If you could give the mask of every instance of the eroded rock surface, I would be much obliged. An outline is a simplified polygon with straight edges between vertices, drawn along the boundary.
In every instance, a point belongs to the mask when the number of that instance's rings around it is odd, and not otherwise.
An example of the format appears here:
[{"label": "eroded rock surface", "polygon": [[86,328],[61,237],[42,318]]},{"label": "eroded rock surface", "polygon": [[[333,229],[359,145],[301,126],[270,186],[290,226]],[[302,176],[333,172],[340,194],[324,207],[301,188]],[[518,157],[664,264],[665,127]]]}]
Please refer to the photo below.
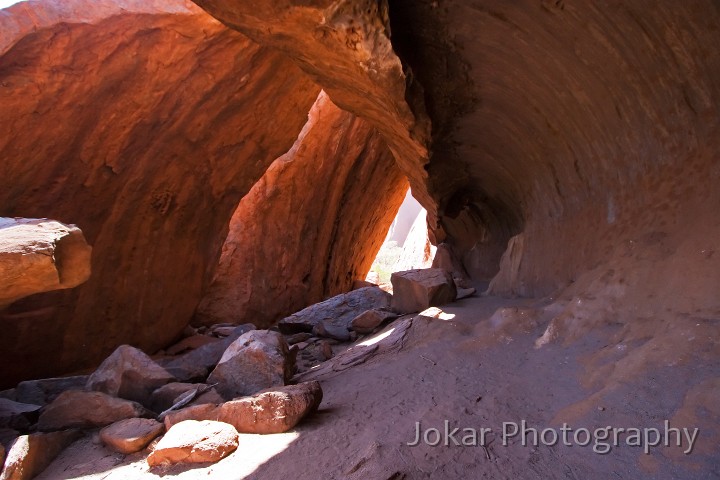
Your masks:
[{"label": "eroded rock surface", "polygon": [[80,285],[90,277],[91,269],[90,260],[92,248],[87,244],[81,230],[73,225],[67,225],[47,219],[32,219],[4,218],[0,217],[0,310],[18,299],[37,293],[74,287]]},{"label": "eroded rock surface", "polygon": [[225,322],[240,323],[251,322],[265,329],[283,317],[321,300],[350,290],[354,280],[364,277],[380,247],[407,188],[407,184],[384,140],[368,122],[337,108],[323,92],[309,113],[308,121],[291,150],[276,160],[261,179],[241,201],[230,223],[230,230],[213,284],[198,308],[194,322],[206,324]]},{"label": "eroded rock surface", "polygon": [[213,274],[233,211],[241,199],[275,159],[289,150],[303,126],[320,89],[290,61],[277,52],[256,45],[242,35],[224,26],[187,1],[97,1],[71,0],[58,7],[57,2],[22,2],[0,14],[0,131],[6,132],[0,140],[0,216],[54,219],[79,225],[92,249],[93,276],[79,288],[37,295],[17,301],[0,314],[5,330],[0,343],[3,367],[0,383],[10,385],[24,379],[48,376],[96,365],[122,343],[153,352],[175,340],[191,316]]}]

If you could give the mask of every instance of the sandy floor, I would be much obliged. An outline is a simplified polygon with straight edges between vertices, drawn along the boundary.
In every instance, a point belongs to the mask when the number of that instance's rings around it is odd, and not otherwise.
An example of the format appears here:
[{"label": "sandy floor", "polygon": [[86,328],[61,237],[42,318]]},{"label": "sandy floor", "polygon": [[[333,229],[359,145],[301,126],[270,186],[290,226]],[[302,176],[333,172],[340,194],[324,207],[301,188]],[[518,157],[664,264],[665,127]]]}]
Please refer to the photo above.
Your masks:
[{"label": "sandy floor", "polygon": [[[600,396],[591,396],[600,389],[591,385],[587,359],[603,349],[622,357],[627,346],[616,346],[609,340],[615,333],[610,325],[569,345],[554,343],[535,349],[535,340],[541,336],[552,313],[549,309],[535,321],[499,331],[489,317],[501,306],[522,305],[518,300],[472,297],[442,309],[455,317],[450,320],[415,318],[400,342],[392,334],[376,344],[380,347],[362,363],[335,372],[329,368],[317,375],[326,393],[320,410],[291,433],[264,436],[242,435],[239,450],[217,464],[192,468],[177,467],[164,471],[148,471],[144,453],[123,457],[100,446],[96,435],[88,435],[66,450],[38,479],[155,479],[160,478],[245,479],[453,479],[457,478],[526,479],[650,478],[663,479],[720,478],[720,442],[717,435],[717,414],[700,409],[689,416],[677,416],[687,396],[706,379],[720,377],[720,364],[698,360],[691,366],[659,364],[637,380],[605,388]],[[559,430],[563,421],[571,428],[625,427],[662,428],[665,418],[674,421],[673,427],[701,427],[693,454],[684,455],[675,448],[653,447],[646,456],[642,447],[622,445],[603,455],[593,452],[593,446],[523,446],[517,436],[502,444],[503,422],[527,422],[528,427]],[[463,428],[491,428],[485,437],[485,446],[407,446],[415,440],[416,422],[443,430],[445,420],[462,431],[454,437],[461,441]],[[382,343],[395,340],[395,348],[384,352]],[[608,354],[607,363],[617,360]]]}]

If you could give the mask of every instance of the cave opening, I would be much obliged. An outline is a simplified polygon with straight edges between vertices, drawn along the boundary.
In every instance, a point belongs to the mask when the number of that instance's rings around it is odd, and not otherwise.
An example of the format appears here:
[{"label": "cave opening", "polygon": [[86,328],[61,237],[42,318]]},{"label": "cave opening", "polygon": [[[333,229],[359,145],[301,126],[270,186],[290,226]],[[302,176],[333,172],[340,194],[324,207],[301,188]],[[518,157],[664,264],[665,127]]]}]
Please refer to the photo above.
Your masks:
[{"label": "cave opening", "polygon": [[389,288],[391,274],[400,271],[431,267],[435,254],[436,248],[429,240],[426,220],[427,212],[413,196],[409,188],[407,193],[394,219],[387,232],[385,239],[372,264],[365,280],[371,283],[380,285],[384,288]]},{"label": "cave opening", "polygon": [[21,3],[28,0],[0,0],[0,10],[11,6],[18,3]]}]

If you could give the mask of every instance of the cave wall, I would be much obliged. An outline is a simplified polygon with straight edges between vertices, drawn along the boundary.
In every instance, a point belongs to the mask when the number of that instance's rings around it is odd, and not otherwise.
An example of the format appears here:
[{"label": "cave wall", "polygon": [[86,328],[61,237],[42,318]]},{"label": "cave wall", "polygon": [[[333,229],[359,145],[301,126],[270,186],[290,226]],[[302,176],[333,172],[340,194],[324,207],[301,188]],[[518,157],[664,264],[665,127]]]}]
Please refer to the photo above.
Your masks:
[{"label": "cave wall", "polygon": [[0,313],[3,329],[0,341],[2,384],[94,366],[119,344],[128,343],[152,352],[174,340],[191,317],[216,267],[230,218],[239,201],[275,159],[292,146],[320,89],[287,58],[230,30],[188,2],[64,2],[30,2],[0,12],[0,209],[0,216],[38,218],[48,217],[80,226],[92,247],[92,278],[76,289],[32,296],[15,303]]},{"label": "cave wall", "polygon": [[[359,0],[262,2],[251,7],[226,0],[196,2],[221,21],[290,56],[326,90],[335,102],[369,121],[386,137],[420,202],[427,208],[432,241],[452,244],[476,279],[489,279],[500,269],[500,258],[512,237],[523,234],[521,258],[507,264],[517,268],[510,286],[496,282],[497,293],[545,296],[571,285],[584,273],[623,254],[624,244],[649,236],[677,236],[716,221],[703,205],[717,205],[714,185],[718,179],[720,55],[715,47],[720,39],[720,6],[714,0],[576,2],[540,0],[503,1],[499,0],[392,0],[372,3]],[[388,66],[391,59],[402,62],[404,86],[387,81],[389,70],[377,69],[351,79],[337,72],[380,63]],[[360,89],[374,106],[390,103],[414,114],[414,124],[392,110],[386,114],[354,98]],[[426,151],[399,147],[407,137],[396,129],[403,127]],[[383,126],[400,117],[395,130]],[[622,269],[631,270],[638,266],[626,261]],[[390,39],[393,51],[384,47]]]},{"label": "cave wall", "polygon": [[316,302],[351,289],[354,280],[363,279],[382,243],[407,190],[407,181],[402,175],[384,141],[367,122],[339,109],[323,91],[319,96],[309,114],[308,121],[292,148],[276,160],[240,203],[232,218],[228,235],[214,280],[199,306],[195,316],[194,324],[233,323],[250,323],[267,328],[279,319]]},{"label": "cave wall", "polygon": [[[717,223],[707,205],[716,205],[720,139],[720,52],[714,47],[720,39],[720,6],[714,1],[553,2],[547,1],[392,1],[390,10],[396,51],[408,62],[425,88],[429,115],[439,125],[429,169],[431,194],[438,204],[442,225],[452,241],[466,252],[467,270],[474,271],[472,247],[481,239],[498,253],[497,241],[522,233],[524,246],[513,283],[495,291],[532,296],[547,295],[574,283],[584,273],[625,254],[628,243],[637,245],[647,238],[707,235],[706,222]],[[618,266],[627,272],[646,267],[627,259]],[[683,261],[703,264],[700,257]],[[415,45],[434,45],[421,50]]]}]

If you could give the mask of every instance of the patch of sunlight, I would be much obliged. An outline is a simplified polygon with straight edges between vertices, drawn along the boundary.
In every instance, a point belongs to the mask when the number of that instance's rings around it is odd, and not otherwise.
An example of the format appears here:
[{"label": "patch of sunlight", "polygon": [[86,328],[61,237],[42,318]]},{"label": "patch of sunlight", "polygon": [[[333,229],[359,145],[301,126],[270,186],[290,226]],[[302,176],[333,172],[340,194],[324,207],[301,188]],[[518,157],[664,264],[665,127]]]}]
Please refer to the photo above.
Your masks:
[{"label": "patch of sunlight", "polygon": [[14,4],[19,3],[22,1],[26,1],[24,0],[0,0],[0,9],[3,9],[8,7]]},{"label": "patch of sunlight", "polygon": [[357,346],[370,346],[380,342],[391,335],[394,332],[395,328],[392,328],[362,342],[357,344]]},{"label": "patch of sunlight", "polygon": [[454,319],[456,315],[454,314],[447,313],[436,307],[431,307],[419,313],[419,316],[429,317],[430,318],[434,318],[447,321]]},{"label": "patch of sunlight", "polygon": [[240,434],[236,451],[217,463],[198,465],[179,465],[150,469],[146,460],[146,452],[126,456],[110,454],[106,448],[94,444],[90,436],[80,440],[66,449],[37,480],[157,480],[166,476],[176,480],[196,480],[200,478],[207,480],[239,480],[254,476],[259,469],[262,473],[263,465],[282,455],[300,436],[302,432],[292,431],[284,433],[263,435],[251,434]]}]

